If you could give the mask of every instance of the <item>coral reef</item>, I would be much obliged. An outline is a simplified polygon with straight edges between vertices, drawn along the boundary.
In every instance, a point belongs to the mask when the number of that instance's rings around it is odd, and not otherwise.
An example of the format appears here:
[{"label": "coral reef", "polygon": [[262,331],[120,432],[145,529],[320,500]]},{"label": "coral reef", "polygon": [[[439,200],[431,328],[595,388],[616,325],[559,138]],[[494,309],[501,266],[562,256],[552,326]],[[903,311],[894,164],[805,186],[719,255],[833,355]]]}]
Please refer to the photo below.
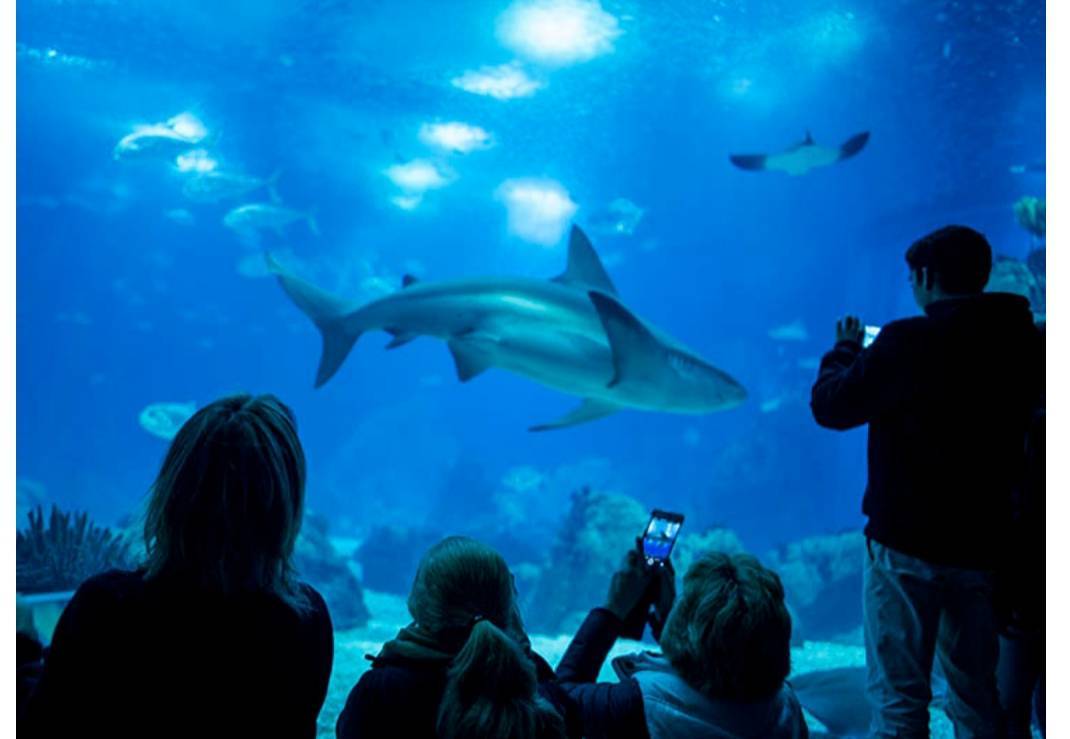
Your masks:
[{"label": "coral reef", "polygon": [[365,625],[371,616],[365,602],[361,582],[350,569],[345,558],[336,551],[327,536],[328,523],[325,517],[309,512],[305,517],[295,548],[294,560],[299,574],[322,594],[329,608],[334,628],[339,630],[356,628]]},{"label": "coral reef", "polygon": [[1046,199],[1029,196],[1024,196],[1014,203],[1013,210],[1019,224],[1026,230],[1041,240],[1046,237]]},{"label": "coral reef", "polygon": [[355,552],[354,557],[360,565],[364,585],[373,590],[407,595],[411,588],[418,564],[425,551],[433,544],[443,538],[441,533],[425,528],[413,528],[400,526],[386,525],[373,528]]},{"label": "coral reef", "polygon": [[864,537],[858,530],[839,534],[811,537],[790,544],[766,557],[765,564],[778,572],[784,585],[788,604],[793,613],[794,631],[807,639],[832,639],[856,629],[862,618],[862,575],[865,553]]},{"label": "coral reef", "polygon": [[61,512],[54,504],[46,527],[43,507],[39,506],[29,512],[29,528],[17,533],[16,552],[16,590],[23,594],[73,590],[84,580],[109,569],[132,567],[135,561],[127,540],[105,528],[99,527],[90,521],[87,513],[74,514]]},{"label": "coral reef", "polygon": [[675,545],[672,560],[678,578],[682,578],[686,571],[697,558],[703,554],[715,551],[730,554],[744,553],[746,550],[739,536],[733,530],[723,527],[714,527],[699,533],[682,533]]},{"label": "coral reef", "polygon": [[635,499],[622,495],[595,491],[585,487],[573,493],[569,512],[560,527],[547,564],[531,592],[521,594],[523,614],[531,627],[549,631],[574,629],[589,608],[602,604],[612,574],[619,565],[623,554],[631,547],[647,522],[649,511]]}]

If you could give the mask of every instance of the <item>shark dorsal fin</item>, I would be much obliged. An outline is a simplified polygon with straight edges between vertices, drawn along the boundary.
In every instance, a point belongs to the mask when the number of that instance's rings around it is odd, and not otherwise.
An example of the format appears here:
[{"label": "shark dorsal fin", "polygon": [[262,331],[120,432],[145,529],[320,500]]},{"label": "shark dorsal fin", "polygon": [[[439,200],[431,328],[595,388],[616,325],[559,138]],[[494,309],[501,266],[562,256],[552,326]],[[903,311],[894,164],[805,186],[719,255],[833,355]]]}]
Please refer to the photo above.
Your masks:
[{"label": "shark dorsal fin", "polygon": [[597,312],[605,330],[611,350],[615,374],[606,386],[611,388],[628,381],[647,378],[656,373],[656,368],[652,364],[651,359],[661,356],[661,343],[641,321],[616,300],[598,292],[590,291],[588,294]]},{"label": "shark dorsal fin", "polygon": [[418,282],[419,282],[418,278],[410,274],[404,274],[402,278],[402,288],[406,288]]},{"label": "shark dorsal fin", "polygon": [[567,268],[564,272],[553,280],[563,284],[578,286],[587,289],[593,289],[616,296],[616,290],[601,261],[588,238],[578,226],[573,225],[570,235]]}]

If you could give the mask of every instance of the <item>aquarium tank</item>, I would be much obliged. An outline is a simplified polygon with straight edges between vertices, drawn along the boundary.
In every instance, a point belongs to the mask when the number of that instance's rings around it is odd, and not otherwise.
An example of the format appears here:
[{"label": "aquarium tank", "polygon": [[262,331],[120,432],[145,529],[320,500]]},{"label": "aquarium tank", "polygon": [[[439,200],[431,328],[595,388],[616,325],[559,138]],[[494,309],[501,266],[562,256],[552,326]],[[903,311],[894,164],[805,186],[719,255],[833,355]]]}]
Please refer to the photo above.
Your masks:
[{"label": "aquarium tank", "polygon": [[750,552],[781,573],[794,621],[793,670],[862,665],[861,588],[865,430],[837,434],[816,426],[808,404],[821,356],[834,345],[836,319],[851,312],[872,328],[916,313],[903,254],[913,240],[941,225],[960,222],[985,232],[998,255],[989,288],[1028,296],[1038,321],[1045,315],[1045,8],[1042,0],[417,0],[400,2],[19,0],[17,8],[17,426],[18,598],[33,609],[44,641],[77,584],[104,568],[138,566],[145,498],[176,430],[200,407],[231,392],[273,393],[293,408],[308,459],[307,504],[296,564],[328,601],[336,631],[334,673],[319,725],[325,737],[371,653],[409,619],[404,603],[422,552],[447,534],[469,534],[499,549],[513,570],[532,644],[554,663],[587,610],[603,600],[612,572],[657,509],[684,515],[672,556],[679,574],[703,551]]}]

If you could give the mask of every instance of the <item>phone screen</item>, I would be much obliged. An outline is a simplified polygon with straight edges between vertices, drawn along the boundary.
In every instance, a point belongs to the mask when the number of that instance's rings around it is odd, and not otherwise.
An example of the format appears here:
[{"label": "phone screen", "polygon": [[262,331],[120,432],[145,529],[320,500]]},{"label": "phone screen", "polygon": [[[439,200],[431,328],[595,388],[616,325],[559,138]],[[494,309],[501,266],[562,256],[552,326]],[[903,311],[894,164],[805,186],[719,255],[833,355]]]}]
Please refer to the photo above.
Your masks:
[{"label": "phone screen", "polygon": [[872,344],[881,330],[881,326],[876,326],[866,325],[864,328],[864,335],[862,344],[864,349]]},{"label": "phone screen", "polygon": [[655,509],[642,537],[643,554],[648,565],[663,565],[668,560],[684,519],[682,514],[663,511]]}]

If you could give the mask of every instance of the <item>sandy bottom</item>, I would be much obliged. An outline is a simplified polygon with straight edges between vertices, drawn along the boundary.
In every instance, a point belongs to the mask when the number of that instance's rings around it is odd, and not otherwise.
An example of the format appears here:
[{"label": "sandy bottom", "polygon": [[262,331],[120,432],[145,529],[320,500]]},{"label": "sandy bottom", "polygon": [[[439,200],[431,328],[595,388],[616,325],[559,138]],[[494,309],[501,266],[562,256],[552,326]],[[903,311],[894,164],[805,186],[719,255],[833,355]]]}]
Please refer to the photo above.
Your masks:
[{"label": "sandy bottom", "polygon": [[[320,739],[334,736],[334,725],[351,688],[370,665],[364,655],[377,653],[384,642],[392,638],[410,620],[403,596],[365,591],[365,600],[373,616],[365,627],[335,632],[335,659],[327,697],[318,722]],[[799,674],[816,670],[864,665],[863,647],[829,642],[807,642],[792,650],[793,673]],[[554,636],[531,634],[531,640],[535,651],[554,666],[563,654],[571,638],[571,634]],[[619,640],[602,669],[600,680],[610,682],[616,681],[610,663],[611,657],[645,649],[651,646],[628,640]],[[950,739],[953,735],[952,727],[945,714],[938,710],[931,710],[932,739]],[[821,724],[807,715],[812,730],[823,731]]]}]

